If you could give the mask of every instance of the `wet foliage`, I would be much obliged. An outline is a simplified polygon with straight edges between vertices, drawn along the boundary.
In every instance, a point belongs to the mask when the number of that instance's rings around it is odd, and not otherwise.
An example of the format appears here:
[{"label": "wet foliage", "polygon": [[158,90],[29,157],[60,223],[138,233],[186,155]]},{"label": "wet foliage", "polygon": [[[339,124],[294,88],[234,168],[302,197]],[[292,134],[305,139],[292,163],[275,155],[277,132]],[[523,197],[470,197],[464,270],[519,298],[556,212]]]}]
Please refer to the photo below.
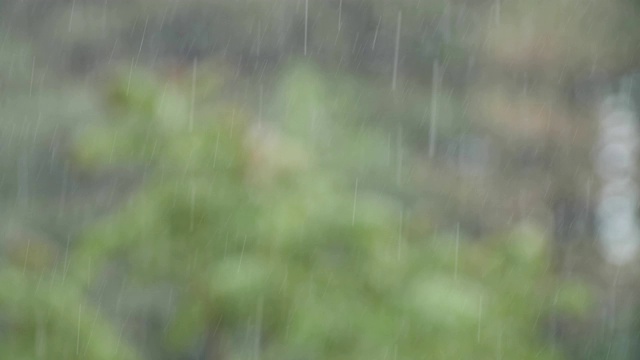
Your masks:
[{"label": "wet foliage", "polygon": [[599,184],[592,165],[597,95],[617,87],[619,76],[636,71],[638,13],[633,1],[446,1],[384,0],[57,1],[0,1],[0,336],[0,359],[526,359],[629,359],[635,355],[637,270],[635,265],[614,269],[603,261],[595,244],[595,196]]}]

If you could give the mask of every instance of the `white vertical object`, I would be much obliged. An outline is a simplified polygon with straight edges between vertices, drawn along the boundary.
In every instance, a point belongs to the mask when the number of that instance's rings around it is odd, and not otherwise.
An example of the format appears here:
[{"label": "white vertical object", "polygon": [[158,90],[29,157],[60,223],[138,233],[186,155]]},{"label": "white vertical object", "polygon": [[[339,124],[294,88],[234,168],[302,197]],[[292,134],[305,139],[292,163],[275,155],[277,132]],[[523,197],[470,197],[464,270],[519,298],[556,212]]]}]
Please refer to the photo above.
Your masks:
[{"label": "white vertical object", "polygon": [[636,161],[638,153],[638,138],[637,118],[634,111],[630,106],[628,96],[622,95],[612,95],[604,100],[601,107],[599,129],[595,162],[595,168],[601,181],[601,186],[597,209],[597,219],[599,240],[603,253],[608,261],[617,265],[621,265],[633,259],[639,249],[640,232],[636,215],[639,197],[636,180]]}]

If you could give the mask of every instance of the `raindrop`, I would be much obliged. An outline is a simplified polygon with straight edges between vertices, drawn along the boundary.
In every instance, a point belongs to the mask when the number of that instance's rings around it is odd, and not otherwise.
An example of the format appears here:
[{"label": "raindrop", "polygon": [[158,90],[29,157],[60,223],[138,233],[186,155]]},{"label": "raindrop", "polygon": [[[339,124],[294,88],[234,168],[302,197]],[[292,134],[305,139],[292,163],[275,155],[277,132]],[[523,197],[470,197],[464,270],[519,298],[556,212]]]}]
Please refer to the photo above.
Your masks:
[{"label": "raindrop", "polygon": [[431,160],[434,157],[436,144],[437,120],[438,114],[438,95],[440,84],[440,66],[438,61],[436,60],[433,65],[432,85],[431,102],[431,118],[429,130],[429,140],[428,155]]},{"label": "raindrop", "polygon": [[480,340],[481,331],[482,317],[483,301],[483,297],[480,297],[478,308],[478,320],[477,337],[477,341],[479,344]]},{"label": "raindrop", "polygon": [[73,20],[74,12],[75,8],[75,4],[76,0],[72,0],[72,2],[69,19],[68,28],[68,32],[71,32]]},{"label": "raindrop", "polygon": [[308,12],[309,0],[305,0],[305,6],[304,25],[304,55],[307,56],[308,32]]},{"label": "raindrop", "polygon": [[142,35],[141,40],[138,51],[137,53],[134,67],[137,67],[138,62],[141,54],[144,43],[149,17],[148,19],[148,15],[145,20],[145,22]]},{"label": "raindrop", "polygon": [[342,24],[342,8],[343,0],[340,0],[339,3],[338,20],[338,33],[340,33]]},{"label": "raindrop", "polygon": [[378,22],[375,29],[374,35],[371,46],[372,50],[374,50],[376,45],[377,40],[382,17],[380,16],[378,20]]},{"label": "raindrop", "polygon": [[358,190],[358,184],[359,180],[360,179],[356,178],[354,194],[353,208],[352,213],[352,225],[356,224],[355,223],[356,209]]},{"label": "raindrop", "polygon": [[191,98],[191,102],[189,118],[189,133],[193,132],[194,121],[195,101],[196,86],[197,66],[197,58],[194,58],[193,63],[192,81]]},{"label": "raindrop", "polygon": [[32,91],[34,78],[35,66],[35,59],[36,61],[35,55],[32,60],[31,75],[30,80],[29,93],[29,97],[33,96],[32,95]]},{"label": "raindrop", "polygon": [[399,126],[398,129],[396,145],[397,162],[396,177],[396,182],[399,187],[401,185],[402,177],[403,155],[402,149],[403,137],[402,130],[402,126]]},{"label": "raindrop", "polygon": [[241,268],[243,257],[245,249],[247,238],[247,237],[245,234],[243,244],[240,256],[238,263],[237,273],[239,273]]},{"label": "raindrop", "polygon": [[403,12],[399,11],[397,17],[397,23],[395,43],[394,60],[393,66],[392,89],[394,91],[396,90],[397,84],[398,64],[399,60],[400,38],[401,27],[402,19],[402,13]]},{"label": "raindrop", "polygon": [[77,334],[76,353],[76,355],[79,355],[80,344],[80,340],[81,322],[82,308],[82,304],[80,304],[78,310],[78,315]]},{"label": "raindrop", "polygon": [[454,272],[454,280],[457,280],[458,274],[458,267],[459,251],[460,231],[460,225],[458,222],[456,225],[455,247],[455,251]]}]

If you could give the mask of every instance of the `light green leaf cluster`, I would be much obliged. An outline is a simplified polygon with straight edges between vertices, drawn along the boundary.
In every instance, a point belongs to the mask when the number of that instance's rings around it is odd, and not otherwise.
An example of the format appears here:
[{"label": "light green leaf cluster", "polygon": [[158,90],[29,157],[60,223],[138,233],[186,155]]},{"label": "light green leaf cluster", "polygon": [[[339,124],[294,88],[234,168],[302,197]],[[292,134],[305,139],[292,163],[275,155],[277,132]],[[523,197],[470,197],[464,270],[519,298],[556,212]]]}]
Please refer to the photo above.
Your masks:
[{"label": "light green leaf cluster", "polygon": [[0,359],[43,359],[47,358],[100,360],[115,359],[139,359],[126,340],[119,338],[118,332],[102,315],[99,309],[84,300],[83,292],[70,280],[65,282],[63,273],[48,275],[21,271],[15,267],[2,267],[0,271],[0,281],[3,285],[0,289],[0,308],[3,314],[0,324],[3,335],[0,339]]},{"label": "light green leaf cluster", "polygon": [[[267,359],[370,359],[387,355],[410,359],[491,358],[558,359],[558,352],[544,347],[536,331],[536,319],[550,308],[550,288],[545,282],[544,235],[526,227],[492,243],[493,249],[443,234],[429,239],[408,239],[401,231],[401,218],[398,204],[364,189],[358,194],[329,168],[313,163],[314,147],[303,147],[280,134],[274,146],[264,150],[260,135],[251,134],[251,124],[237,116],[225,117],[242,111],[215,111],[212,121],[196,118],[196,131],[173,131],[161,126],[153,105],[159,95],[152,87],[131,84],[128,95],[122,92],[123,118],[107,129],[129,129],[120,133],[123,143],[131,144],[130,157],[144,163],[154,174],[124,208],[89,231],[74,261],[74,275],[90,284],[93,277],[113,261],[126,264],[131,276],[146,283],[169,282],[180,287],[179,301],[167,335],[177,351],[190,347],[197,336],[214,333],[232,358],[248,358],[247,348]],[[292,85],[285,97],[292,96],[296,114],[322,108],[324,93],[311,77],[301,90]],[[289,124],[294,139],[312,135],[302,121]],[[308,151],[305,163],[284,161],[293,152]],[[324,119],[329,134],[339,133],[341,126]],[[149,157],[146,144],[157,142],[154,158]],[[258,162],[255,157],[282,161]],[[102,160],[108,151],[97,152]]]}]

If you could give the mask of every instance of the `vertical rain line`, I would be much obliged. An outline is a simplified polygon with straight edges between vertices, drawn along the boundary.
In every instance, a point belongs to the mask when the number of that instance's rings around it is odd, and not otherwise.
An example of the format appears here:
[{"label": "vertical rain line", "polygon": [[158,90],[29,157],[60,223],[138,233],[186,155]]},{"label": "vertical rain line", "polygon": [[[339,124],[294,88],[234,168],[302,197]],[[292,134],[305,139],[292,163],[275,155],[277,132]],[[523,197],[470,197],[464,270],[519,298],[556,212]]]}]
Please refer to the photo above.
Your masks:
[{"label": "vertical rain line", "polygon": [[391,133],[388,134],[387,149],[387,166],[391,167],[392,163],[392,137]]},{"label": "vertical rain line", "polygon": [[498,337],[497,342],[497,349],[498,353],[497,355],[497,359],[500,360],[502,359],[503,351],[502,346],[502,342],[503,330],[504,329],[500,328]]},{"label": "vertical rain line", "polygon": [[454,272],[454,280],[456,280],[457,282],[458,272],[458,265],[459,251],[460,231],[460,226],[459,221],[456,225],[456,230],[455,247],[455,251]]},{"label": "vertical rain line", "polygon": [[448,44],[450,42],[451,34],[451,5],[450,1],[446,0],[445,0],[446,4],[445,5],[444,12],[442,16],[441,24],[442,28],[442,33],[444,40],[445,44]]},{"label": "vertical rain line", "polygon": [[308,36],[308,10],[309,0],[305,0],[305,5],[304,34],[304,55],[307,56]]},{"label": "vertical rain line", "polygon": [[431,106],[431,115],[429,131],[429,141],[428,156],[431,160],[433,158],[435,153],[436,139],[436,130],[438,112],[437,105],[437,98],[439,90],[439,82],[440,74],[439,62],[436,60],[433,66],[432,83]]},{"label": "vertical rain line", "polygon": [[480,297],[479,303],[478,316],[478,321],[477,336],[477,340],[478,344],[480,342],[481,334],[482,313],[483,303],[483,297]]},{"label": "vertical rain line", "polygon": [[31,74],[29,90],[29,97],[33,96],[32,95],[32,91],[34,78],[35,66],[36,57],[34,56],[32,60]]},{"label": "vertical rain line", "polygon": [[23,265],[23,276],[26,272],[26,269],[29,255],[30,245],[31,238],[30,236],[27,240],[27,245],[26,250],[25,257]]},{"label": "vertical rain line", "polygon": [[148,15],[145,20],[145,22],[142,35],[141,40],[138,51],[136,57],[134,67],[137,67],[138,62],[141,55],[142,50],[144,45],[145,35],[146,37],[146,32],[148,24],[148,19],[149,21]]},{"label": "vertical rain line", "polygon": [[379,31],[379,28],[381,23],[382,17],[380,16],[377,23],[372,42],[372,46],[371,47],[374,51]]},{"label": "vertical rain line", "polygon": [[263,84],[260,84],[259,87],[259,101],[258,120],[258,127],[261,128],[262,128],[263,113],[263,91],[264,89]]},{"label": "vertical rain line", "polygon": [[397,257],[399,261],[401,257],[402,246],[403,228],[404,217],[404,213],[405,209],[403,208],[401,209],[398,233],[398,234]]},{"label": "vertical rain line", "polygon": [[192,81],[191,98],[191,102],[189,120],[189,132],[193,132],[194,120],[195,97],[196,87],[197,65],[197,58],[194,58],[193,64]]},{"label": "vertical rain line", "polygon": [[247,238],[247,237],[245,234],[243,244],[240,256],[238,263],[237,273],[239,273],[241,268],[243,257],[245,249]]},{"label": "vertical rain line", "polygon": [[73,0],[71,6],[70,14],[69,19],[68,28],[68,32],[71,32],[72,29],[73,15],[74,17],[75,3],[77,1]]},{"label": "vertical rain line", "polygon": [[45,340],[46,342],[44,331],[44,322],[41,314],[38,313],[36,323],[36,332],[35,336],[36,340],[36,355],[37,359],[44,359],[45,345],[46,347]]},{"label": "vertical rain line", "polygon": [[64,285],[67,273],[69,266],[69,247],[71,239],[71,238],[68,234],[66,243],[65,256],[63,266],[63,271],[61,284]]},{"label": "vertical rain line", "polygon": [[62,215],[64,208],[66,205],[66,200],[68,189],[67,191],[69,179],[69,162],[65,160],[64,166],[62,182],[62,188],[60,197],[58,215],[58,219],[60,219]]},{"label": "vertical rain line", "polygon": [[103,35],[106,35],[106,31],[108,23],[107,17],[108,1],[109,0],[104,0],[103,6],[102,27]]},{"label": "vertical rain line", "polygon": [[397,86],[397,77],[399,57],[400,37],[402,18],[402,12],[399,10],[397,18],[397,23],[395,43],[394,60],[393,67],[392,86],[392,90],[395,91]]},{"label": "vertical rain line", "polygon": [[396,171],[396,182],[399,187],[402,181],[403,151],[402,145],[403,141],[403,135],[402,130],[403,130],[402,126],[399,126],[398,129],[396,145],[397,166]]},{"label": "vertical rain line", "polygon": [[338,22],[338,34],[340,33],[342,24],[342,8],[343,0],[341,0],[339,1]]},{"label": "vertical rain line", "polygon": [[191,234],[194,230],[195,224],[195,188],[194,184],[191,184],[190,201],[190,230]]},{"label": "vertical rain line", "polygon": [[77,334],[76,351],[76,355],[80,354],[79,353],[80,345],[80,340],[81,322],[82,308],[82,304],[79,305],[78,314],[78,319]]},{"label": "vertical rain line", "polygon": [[18,169],[17,174],[18,185],[17,194],[17,202],[20,206],[24,207],[28,207],[29,193],[29,179],[28,158],[27,154],[22,154],[19,158],[17,162]]},{"label": "vertical rain line", "polygon": [[255,360],[260,360],[261,356],[260,346],[262,341],[261,337],[262,331],[263,313],[264,301],[264,296],[260,296],[257,306],[256,313],[256,330],[254,348],[254,356]]},{"label": "vertical rain line", "polygon": [[358,184],[359,180],[360,179],[356,178],[355,186],[354,197],[352,213],[352,225],[356,224],[355,223],[356,209],[357,204],[358,188]]},{"label": "vertical rain line", "polygon": [[261,22],[262,21],[258,20],[258,30],[256,48],[256,53],[259,59],[260,56],[261,48],[261,36],[262,38],[261,30],[262,30],[261,26]]},{"label": "vertical rain line", "polygon": [[127,84],[126,94],[127,96],[129,95],[130,87],[132,79],[133,72],[135,63],[135,59],[132,59],[129,74]]}]

